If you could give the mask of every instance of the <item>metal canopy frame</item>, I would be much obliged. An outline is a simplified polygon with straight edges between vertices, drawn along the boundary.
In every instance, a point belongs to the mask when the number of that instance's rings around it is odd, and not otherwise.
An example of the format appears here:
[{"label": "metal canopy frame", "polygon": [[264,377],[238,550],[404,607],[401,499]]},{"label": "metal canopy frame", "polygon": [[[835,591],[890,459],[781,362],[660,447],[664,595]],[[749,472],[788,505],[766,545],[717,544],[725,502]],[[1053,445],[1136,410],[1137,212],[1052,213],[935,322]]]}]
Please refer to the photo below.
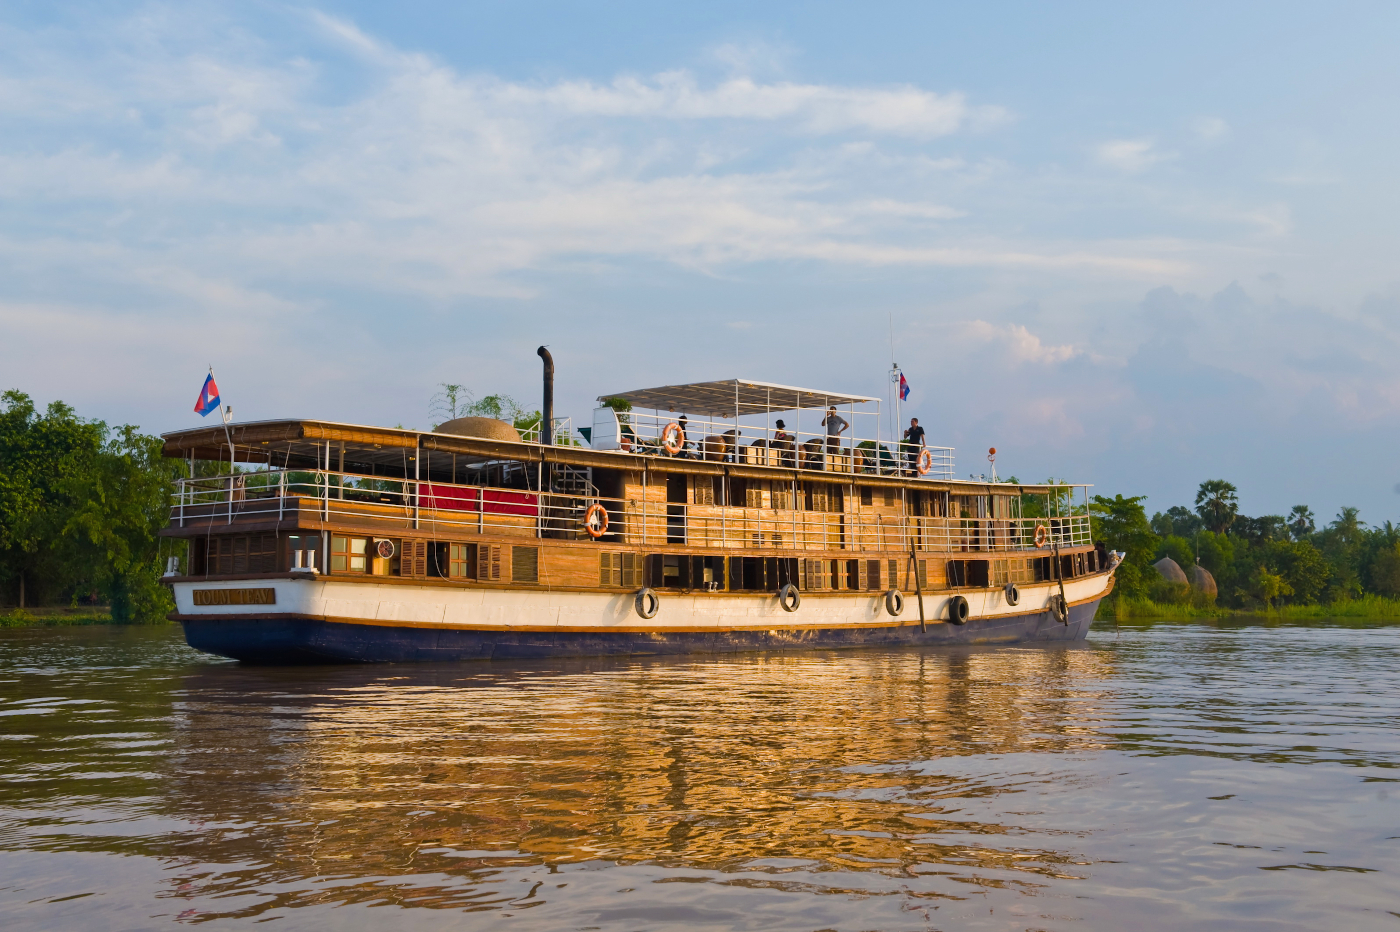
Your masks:
[{"label": "metal canopy frame", "polygon": [[879,398],[832,391],[804,388],[752,380],[731,379],[642,389],[598,396],[600,403],[609,398],[618,398],[630,402],[634,407],[677,412],[707,417],[734,418],[765,413],[868,403],[881,404]]}]

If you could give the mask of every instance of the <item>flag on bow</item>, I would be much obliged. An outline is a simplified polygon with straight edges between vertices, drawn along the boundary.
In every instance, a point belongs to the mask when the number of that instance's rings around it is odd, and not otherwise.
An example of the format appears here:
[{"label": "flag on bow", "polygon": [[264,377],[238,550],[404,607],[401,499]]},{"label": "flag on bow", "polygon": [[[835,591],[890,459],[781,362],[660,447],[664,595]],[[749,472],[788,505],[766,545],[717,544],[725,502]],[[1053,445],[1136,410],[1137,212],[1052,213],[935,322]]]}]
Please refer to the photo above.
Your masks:
[{"label": "flag on bow", "polygon": [[901,401],[907,400],[910,390],[909,384],[903,374],[901,372],[899,380],[899,396]]},{"label": "flag on bow", "polygon": [[220,394],[211,370],[204,382],[198,399],[193,410],[202,416],[206,416],[210,413],[218,410],[220,403]]}]

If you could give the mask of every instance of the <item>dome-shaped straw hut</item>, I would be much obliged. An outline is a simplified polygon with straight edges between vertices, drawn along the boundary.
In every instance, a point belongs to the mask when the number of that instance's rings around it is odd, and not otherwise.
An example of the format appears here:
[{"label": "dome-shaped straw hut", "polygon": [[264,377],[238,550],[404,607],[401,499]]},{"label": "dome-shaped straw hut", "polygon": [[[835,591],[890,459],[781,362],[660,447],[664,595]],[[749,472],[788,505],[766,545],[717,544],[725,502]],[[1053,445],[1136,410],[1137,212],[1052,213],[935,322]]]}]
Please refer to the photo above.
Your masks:
[{"label": "dome-shaped straw hut", "polygon": [[1165,557],[1152,565],[1166,581],[1183,585],[1189,585],[1189,580],[1179,564],[1169,557]]},{"label": "dome-shaped straw hut", "polygon": [[1192,567],[1191,576],[1191,584],[1193,588],[1211,597],[1216,597],[1218,593],[1217,585],[1211,573],[1202,567],[1198,565]]}]

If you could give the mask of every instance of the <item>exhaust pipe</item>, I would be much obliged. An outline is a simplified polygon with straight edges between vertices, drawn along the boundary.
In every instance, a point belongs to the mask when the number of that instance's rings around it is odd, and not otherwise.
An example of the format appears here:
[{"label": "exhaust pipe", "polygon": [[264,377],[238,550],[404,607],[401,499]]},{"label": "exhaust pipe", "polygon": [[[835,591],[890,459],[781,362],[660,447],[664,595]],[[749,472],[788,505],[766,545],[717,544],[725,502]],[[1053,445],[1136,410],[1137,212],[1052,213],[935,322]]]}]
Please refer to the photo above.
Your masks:
[{"label": "exhaust pipe", "polygon": [[541,429],[540,433],[541,443],[547,446],[552,444],[553,397],[554,365],[551,354],[543,345],[536,351],[543,361],[543,397]]}]

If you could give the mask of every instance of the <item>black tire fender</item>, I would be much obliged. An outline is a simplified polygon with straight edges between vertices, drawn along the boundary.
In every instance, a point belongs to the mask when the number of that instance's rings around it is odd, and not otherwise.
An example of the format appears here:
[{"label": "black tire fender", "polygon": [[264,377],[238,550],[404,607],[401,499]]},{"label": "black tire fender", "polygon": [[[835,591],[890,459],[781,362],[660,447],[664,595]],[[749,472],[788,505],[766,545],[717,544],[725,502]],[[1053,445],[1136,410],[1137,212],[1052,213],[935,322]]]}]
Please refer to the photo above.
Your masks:
[{"label": "black tire fender", "polygon": [[784,611],[789,613],[796,612],[800,606],[801,600],[800,593],[795,585],[788,583],[779,589],[777,595],[780,604]]},{"label": "black tire fender", "polygon": [[905,606],[905,600],[903,595],[898,589],[892,588],[885,595],[885,607],[889,615],[896,617],[902,614]]},{"label": "black tire fender", "polygon": [[649,620],[655,617],[659,610],[659,597],[655,591],[649,587],[642,587],[635,595],[634,606],[637,613],[643,620]]},{"label": "black tire fender", "polygon": [[1056,620],[1063,624],[1067,623],[1068,617],[1068,607],[1064,597],[1056,593],[1051,596],[1049,608]]},{"label": "black tire fender", "polygon": [[1007,604],[1013,607],[1017,605],[1020,597],[1019,590],[1013,581],[1006,584],[1004,591]]},{"label": "black tire fender", "polygon": [[968,621],[970,614],[970,607],[966,598],[960,595],[955,595],[948,602],[948,620],[955,625],[963,625]]}]

